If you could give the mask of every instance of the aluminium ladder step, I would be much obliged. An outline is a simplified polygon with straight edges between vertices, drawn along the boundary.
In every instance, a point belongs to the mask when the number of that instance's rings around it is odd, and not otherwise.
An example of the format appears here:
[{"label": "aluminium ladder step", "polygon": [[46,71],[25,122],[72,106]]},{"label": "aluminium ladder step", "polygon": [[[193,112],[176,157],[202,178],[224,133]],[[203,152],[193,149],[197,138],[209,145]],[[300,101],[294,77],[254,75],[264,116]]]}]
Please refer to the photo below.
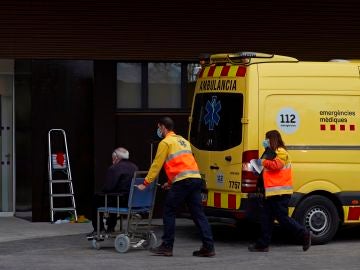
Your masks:
[{"label": "aluminium ladder step", "polygon": [[52,183],[71,183],[72,181],[73,180],[65,179],[57,179],[55,180],[48,180]]},{"label": "aluminium ladder step", "polygon": [[72,207],[60,207],[56,208],[52,208],[53,211],[75,211],[76,209]]},{"label": "aluminium ladder step", "polygon": [[73,197],[74,195],[75,194],[67,193],[58,193],[56,194],[51,194],[52,197]]}]

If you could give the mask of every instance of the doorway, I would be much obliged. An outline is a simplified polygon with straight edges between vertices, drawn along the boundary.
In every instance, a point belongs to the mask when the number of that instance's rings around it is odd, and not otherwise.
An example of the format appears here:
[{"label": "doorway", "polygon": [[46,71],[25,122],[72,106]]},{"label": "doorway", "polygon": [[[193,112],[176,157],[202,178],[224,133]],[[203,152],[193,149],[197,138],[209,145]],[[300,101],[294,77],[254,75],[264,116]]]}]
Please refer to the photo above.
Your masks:
[{"label": "doorway", "polygon": [[14,121],[13,117],[14,113],[13,107],[14,87],[14,60],[0,60],[0,119],[1,123],[0,128],[0,216],[13,216],[14,214],[15,191],[14,186],[15,186],[14,175],[14,149],[13,142],[14,134],[13,130],[14,125]]}]

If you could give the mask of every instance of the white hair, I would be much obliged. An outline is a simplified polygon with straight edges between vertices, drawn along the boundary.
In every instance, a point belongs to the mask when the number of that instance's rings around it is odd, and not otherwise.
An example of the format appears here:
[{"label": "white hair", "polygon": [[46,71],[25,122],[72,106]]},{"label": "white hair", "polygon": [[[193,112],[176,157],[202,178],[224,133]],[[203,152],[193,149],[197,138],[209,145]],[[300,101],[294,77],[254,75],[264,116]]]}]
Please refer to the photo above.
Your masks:
[{"label": "white hair", "polygon": [[113,159],[114,158],[121,159],[129,159],[129,153],[127,149],[120,147],[116,149],[115,149],[112,154]]}]

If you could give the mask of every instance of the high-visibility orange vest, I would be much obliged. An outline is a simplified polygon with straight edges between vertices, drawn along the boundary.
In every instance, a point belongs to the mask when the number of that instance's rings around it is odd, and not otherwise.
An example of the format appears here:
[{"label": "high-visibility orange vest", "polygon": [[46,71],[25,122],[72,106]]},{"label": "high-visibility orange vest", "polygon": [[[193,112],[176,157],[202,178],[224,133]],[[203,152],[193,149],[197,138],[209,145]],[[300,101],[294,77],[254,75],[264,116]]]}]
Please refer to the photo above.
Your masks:
[{"label": "high-visibility orange vest", "polygon": [[192,153],[191,147],[189,142],[181,136],[174,134],[169,135],[163,140],[168,146],[168,155],[165,161],[164,165],[164,169],[168,178],[169,182],[171,183],[188,178],[201,178],[198,166]]},{"label": "high-visibility orange vest", "polygon": [[291,194],[293,193],[292,178],[291,162],[288,154],[286,150],[282,148],[276,150],[277,155],[275,159],[271,160],[264,160],[263,163],[264,168],[263,173],[264,184],[265,192],[265,196],[267,197],[276,195]]}]

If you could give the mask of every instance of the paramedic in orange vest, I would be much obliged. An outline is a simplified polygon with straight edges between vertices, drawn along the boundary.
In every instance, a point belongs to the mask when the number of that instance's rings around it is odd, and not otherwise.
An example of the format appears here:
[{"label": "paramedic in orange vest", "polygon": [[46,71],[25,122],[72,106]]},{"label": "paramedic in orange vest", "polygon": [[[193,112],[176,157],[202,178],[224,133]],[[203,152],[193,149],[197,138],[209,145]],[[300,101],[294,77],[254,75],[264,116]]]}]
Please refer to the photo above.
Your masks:
[{"label": "paramedic in orange vest", "polygon": [[193,256],[204,257],[211,257],[215,255],[213,238],[211,229],[202,207],[201,193],[202,181],[197,164],[194,158],[189,142],[182,137],[174,133],[174,123],[172,119],[168,117],[164,117],[159,121],[158,126],[157,133],[160,138],[163,138],[159,144],[156,155],[143,184],[136,186],[141,190],[145,189],[158,175],[163,165],[168,181],[164,186],[169,190],[165,200],[163,218],[164,231],[162,238],[162,244],[156,248],[150,249],[151,252],[162,256],[172,256],[175,233],[175,227],[176,211],[185,201],[192,216],[194,222],[198,228],[202,239],[202,247],[198,250],[193,252]]},{"label": "paramedic in orange vest", "polygon": [[293,192],[291,162],[290,158],[280,134],[277,130],[271,130],[266,133],[263,145],[265,149],[269,147],[273,151],[276,153],[276,157],[272,159],[262,159],[261,162],[263,166],[263,176],[265,195],[261,217],[261,235],[255,244],[249,245],[249,251],[267,252],[269,250],[269,246],[271,239],[274,220],[275,218],[283,228],[290,232],[302,243],[303,251],[308,250],[311,244],[311,232],[305,228],[292,218],[288,216],[288,204]]}]

